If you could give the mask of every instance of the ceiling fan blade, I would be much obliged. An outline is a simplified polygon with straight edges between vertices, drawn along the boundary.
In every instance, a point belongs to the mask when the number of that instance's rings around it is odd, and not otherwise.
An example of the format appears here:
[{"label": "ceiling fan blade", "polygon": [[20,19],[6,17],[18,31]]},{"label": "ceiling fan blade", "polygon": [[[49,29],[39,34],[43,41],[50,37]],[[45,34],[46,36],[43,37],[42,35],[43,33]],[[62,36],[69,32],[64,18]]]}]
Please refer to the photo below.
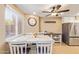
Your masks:
[{"label": "ceiling fan blade", "polygon": [[47,17],[51,15],[52,14],[48,14],[48,15],[45,16]]},{"label": "ceiling fan blade", "polygon": [[44,13],[50,13],[52,12],[46,11],[41,11]]},{"label": "ceiling fan blade", "polygon": [[59,9],[61,6],[62,5],[57,5],[49,8],[52,8],[51,12],[55,12],[54,11]]},{"label": "ceiling fan blade", "polygon": [[68,12],[69,10],[68,8],[67,10],[63,10],[56,12],[59,13],[64,12]]},{"label": "ceiling fan blade", "polygon": [[55,9],[55,8],[54,6],[53,9],[51,11],[52,13]]},{"label": "ceiling fan blade", "polygon": [[56,9],[57,7],[57,11],[61,6],[62,5],[57,5]]}]

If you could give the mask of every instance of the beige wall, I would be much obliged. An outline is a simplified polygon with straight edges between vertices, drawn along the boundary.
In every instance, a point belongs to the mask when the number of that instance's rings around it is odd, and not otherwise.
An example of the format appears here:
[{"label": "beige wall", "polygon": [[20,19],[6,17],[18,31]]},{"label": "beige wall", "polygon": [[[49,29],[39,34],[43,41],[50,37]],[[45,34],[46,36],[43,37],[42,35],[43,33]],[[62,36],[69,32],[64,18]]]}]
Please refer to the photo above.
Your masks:
[{"label": "beige wall", "polygon": [[[41,17],[40,19],[38,16],[27,15],[25,20],[24,21],[24,32],[27,33],[31,32],[30,33],[32,32],[33,33],[41,31],[43,31],[47,30],[49,32],[58,33],[62,33],[62,19],[60,17],[56,17],[44,18]],[[37,25],[33,27],[32,27],[28,25],[28,18],[30,17],[35,17],[37,21]],[[56,23],[44,23],[45,19],[46,20],[56,21]],[[39,24],[39,22],[40,22],[40,23]]]},{"label": "beige wall", "polygon": [[4,53],[5,48],[4,50],[5,44],[5,26],[4,17],[5,13],[4,15],[5,10],[5,6],[4,5],[0,5],[0,53]]},{"label": "beige wall", "polygon": [[[62,31],[62,22],[61,17],[50,17],[48,18],[40,18],[40,23],[41,23],[40,27],[41,27],[40,31],[45,31],[45,30],[49,32],[57,33],[61,33]],[[56,21],[56,23],[45,23],[43,22],[47,20],[48,21]]]},{"label": "beige wall", "polygon": [[[24,24],[24,29],[25,33],[32,33],[39,32],[39,17],[37,16],[30,15],[26,15],[26,19],[23,21],[25,21]],[[28,23],[28,18],[31,17],[35,17],[35,18],[37,22],[38,23],[34,26],[30,26]]]}]

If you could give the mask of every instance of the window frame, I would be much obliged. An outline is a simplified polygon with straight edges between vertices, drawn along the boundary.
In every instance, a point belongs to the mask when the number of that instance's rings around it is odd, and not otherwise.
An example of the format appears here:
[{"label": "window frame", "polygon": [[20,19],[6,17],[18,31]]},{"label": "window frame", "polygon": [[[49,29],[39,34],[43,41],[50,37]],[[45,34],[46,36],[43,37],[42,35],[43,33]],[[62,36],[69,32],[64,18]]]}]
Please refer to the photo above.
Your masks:
[{"label": "window frame", "polygon": [[[6,5],[5,10],[5,14],[6,12],[6,10],[7,8],[13,12],[11,13],[13,13],[16,20],[14,21],[16,22],[15,25],[15,35],[11,36],[12,37],[8,37],[5,35],[6,38],[18,37],[16,36],[22,35],[23,30],[23,26],[22,28],[23,24],[21,21],[21,29],[22,27],[20,35],[18,32],[19,32],[18,29],[18,25],[19,21],[18,23],[19,18],[21,18],[20,20],[23,21],[21,20],[22,18],[22,15],[21,15],[15,10],[8,5]],[[6,19],[6,15],[5,16],[5,21]],[[6,24],[5,23],[5,25],[6,25]],[[5,29],[6,31],[6,28]]]}]

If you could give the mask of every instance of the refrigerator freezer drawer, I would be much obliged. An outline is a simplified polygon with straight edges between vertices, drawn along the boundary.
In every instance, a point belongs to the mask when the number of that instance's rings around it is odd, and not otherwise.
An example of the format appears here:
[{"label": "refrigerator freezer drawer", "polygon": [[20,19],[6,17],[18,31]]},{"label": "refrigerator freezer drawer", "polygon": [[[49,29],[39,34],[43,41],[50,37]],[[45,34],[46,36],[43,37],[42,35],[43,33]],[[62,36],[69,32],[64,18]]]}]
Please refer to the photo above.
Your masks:
[{"label": "refrigerator freezer drawer", "polygon": [[79,38],[70,38],[69,41],[69,45],[79,45]]}]

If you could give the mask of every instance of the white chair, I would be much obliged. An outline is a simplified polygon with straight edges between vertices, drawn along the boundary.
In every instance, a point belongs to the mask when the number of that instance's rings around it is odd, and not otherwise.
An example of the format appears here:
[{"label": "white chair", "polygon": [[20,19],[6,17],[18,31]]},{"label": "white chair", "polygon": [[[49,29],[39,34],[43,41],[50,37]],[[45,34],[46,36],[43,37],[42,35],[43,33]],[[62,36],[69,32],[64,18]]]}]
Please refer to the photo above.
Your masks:
[{"label": "white chair", "polygon": [[37,54],[50,54],[51,52],[51,43],[37,43]]},{"label": "white chair", "polygon": [[13,43],[9,43],[10,51],[11,54],[26,54],[27,52],[27,45],[28,44],[24,43],[12,42]]}]

